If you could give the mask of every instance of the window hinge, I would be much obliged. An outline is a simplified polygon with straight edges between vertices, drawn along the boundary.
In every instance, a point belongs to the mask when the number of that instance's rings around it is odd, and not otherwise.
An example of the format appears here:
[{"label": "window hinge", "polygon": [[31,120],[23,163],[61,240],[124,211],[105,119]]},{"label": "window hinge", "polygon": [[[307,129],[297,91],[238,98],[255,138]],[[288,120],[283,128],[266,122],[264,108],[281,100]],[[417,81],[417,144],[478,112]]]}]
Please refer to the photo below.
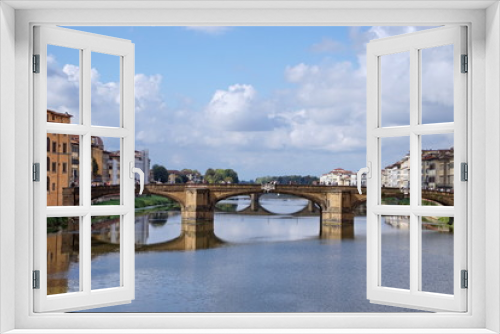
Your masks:
[{"label": "window hinge", "polygon": [[34,270],[33,273],[33,278],[32,276],[33,282],[33,286],[32,284],[33,289],[40,289],[40,271],[38,270]]},{"label": "window hinge", "polygon": [[33,166],[33,181],[38,182],[40,181],[40,164],[38,163],[34,163]]},{"label": "window hinge", "polygon": [[468,181],[468,164],[466,163],[461,163],[461,181]]},{"label": "window hinge", "polygon": [[461,56],[461,73],[468,73],[468,56],[464,54],[462,55]]},{"label": "window hinge", "polygon": [[468,287],[468,271],[466,270],[461,270],[461,288],[463,289],[467,289]]},{"label": "window hinge", "polygon": [[34,54],[33,57],[33,73],[39,73],[40,71],[40,55],[36,54]]}]

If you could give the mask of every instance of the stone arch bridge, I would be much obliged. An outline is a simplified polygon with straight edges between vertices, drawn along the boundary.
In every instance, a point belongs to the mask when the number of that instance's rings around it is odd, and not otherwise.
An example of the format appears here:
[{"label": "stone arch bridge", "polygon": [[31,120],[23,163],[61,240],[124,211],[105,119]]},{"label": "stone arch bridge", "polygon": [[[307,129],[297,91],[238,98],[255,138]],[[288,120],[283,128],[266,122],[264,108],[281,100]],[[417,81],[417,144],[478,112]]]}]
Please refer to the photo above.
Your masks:
[{"label": "stone arch bridge", "polygon": [[[240,195],[247,195],[262,194],[267,192],[261,184],[212,184],[208,185],[200,184],[149,184],[144,187],[144,194],[153,194],[163,196],[178,202],[181,207],[181,235],[179,241],[181,249],[198,249],[211,247],[218,241],[214,234],[214,215],[216,203],[224,199]],[[320,209],[320,238],[344,238],[353,236],[354,208],[361,203],[366,201],[366,191],[362,194],[358,194],[356,187],[303,185],[282,185],[276,184],[270,192],[275,193],[293,195],[304,198],[317,205]],[[91,196],[93,200],[107,195],[119,194],[119,186],[104,186],[102,187],[92,187]],[[453,205],[453,194],[429,192],[423,192],[423,197],[447,205]],[[73,205],[78,202],[78,188],[64,188],[63,193],[64,205]],[[382,197],[392,197],[403,198],[404,194],[398,188],[382,188]]]}]

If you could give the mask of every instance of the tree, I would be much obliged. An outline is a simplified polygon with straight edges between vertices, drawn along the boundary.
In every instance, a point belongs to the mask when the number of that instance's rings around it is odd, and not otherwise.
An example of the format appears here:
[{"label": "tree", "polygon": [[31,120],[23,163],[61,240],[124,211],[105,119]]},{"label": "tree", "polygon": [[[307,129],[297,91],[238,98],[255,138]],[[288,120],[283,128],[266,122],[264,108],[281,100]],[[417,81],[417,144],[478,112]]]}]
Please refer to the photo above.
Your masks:
[{"label": "tree", "polygon": [[168,181],[168,177],[169,175],[167,170],[164,166],[156,164],[152,167],[154,181],[155,180],[163,183],[167,183]]},{"label": "tree", "polygon": [[319,181],[319,178],[315,176],[311,176],[309,175],[305,176],[297,175],[287,175],[283,176],[269,176],[259,177],[254,181],[257,183],[265,183],[273,181],[277,181],[280,184],[291,184],[289,183],[298,184],[311,184],[316,181],[316,182]]},{"label": "tree", "polygon": [[232,169],[226,169],[225,171],[224,169],[225,179],[227,180],[229,180],[225,182],[238,183],[239,183],[239,181],[238,174]]},{"label": "tree", "polygon": [[239,183],[239,180],[238,175],[234,170],[230,169],[217,169],[215,170],[211,168],[209,168],[205,173],[204,177],[206,182],[213,184],[214,183],[219,183],[223,182],[230,183]]},{"label": "tree", "polygon": [[213,184],[211,183],[215,183],[215,177],[214,179],[215,174],[215,170],[211,168],[210,168],[208,169],[207,169],[204,176],[204,180],[208,183]]}]

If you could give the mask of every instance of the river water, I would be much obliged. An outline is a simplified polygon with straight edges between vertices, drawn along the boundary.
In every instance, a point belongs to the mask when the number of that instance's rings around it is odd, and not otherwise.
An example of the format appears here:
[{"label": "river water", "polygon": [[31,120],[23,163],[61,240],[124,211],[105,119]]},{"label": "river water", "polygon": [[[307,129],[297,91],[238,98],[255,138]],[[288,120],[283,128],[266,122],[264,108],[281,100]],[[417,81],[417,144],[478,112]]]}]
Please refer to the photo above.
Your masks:
[{"label": "river water", "polygon": [[[95,309],[85,312],[407,312],[412,310],[372,304],[366,298],[366,216],[355,216],[354,237],[340,240],[319,239],[319,216],[297,217],[290,214],[299,211],[307,205],[307,201],[287,198],[262,198],[261,205],[267,209],[280,214],[266,215],[245,215],[232,212],[217,212],[215,219],[215,234],[226,242],[223,246],[211,249],[191,251],[136,252],[136,299],[129,304]],[[407,288],[409,284],[409,239],[408,220],[404,217],[392,217],[382,221],[382,282],[384,286]],[[446,233],[423,229],[422,246],[423,287],[425,291],[452,293],[453,281],[453,233]],[[180,234],[180,211],[158,211],[146,214],[136,214],[136,244],[151,244],[171,240]],[[107,287],[110,282],[119,282],[118,270],[113,269],[113,263],[118,263],[119,256],[117,252],[104,253],[92,257],[92,288]],[[78,259],[73,257],[63,274],[67,279],[68,290],[77,289],[78,282],[70,278],[78,277]],[[241,210],[250,204],[249,198],[225,201],[225,205],[235,210]]]}]

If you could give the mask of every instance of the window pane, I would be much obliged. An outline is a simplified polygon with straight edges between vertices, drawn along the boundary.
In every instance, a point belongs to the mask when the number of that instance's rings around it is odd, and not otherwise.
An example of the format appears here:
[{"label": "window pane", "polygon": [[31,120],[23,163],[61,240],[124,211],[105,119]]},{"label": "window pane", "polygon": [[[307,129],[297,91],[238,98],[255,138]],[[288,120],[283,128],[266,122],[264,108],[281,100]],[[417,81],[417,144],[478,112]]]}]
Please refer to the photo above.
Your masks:
[{"label": "window pane", "polygon": [[453,54],[453,45],[448,45],[421,50],[421,76],[422,124],[431,123],[454,122],[454,75],[453,67],[454,63]]},{"label": "window pane", "polygon": [[120,281],[120,277],[121,231],[120,226],[121,220],[121,216],[94,216],[91,220],[92,241],[91,252],[92,259],[91,268],[91,286],[92,290],[99,289],[117,287],[121,286]]},{"label": "window pane", "polygon": [[410,284],[409,276],[410,274],[410,220],[408,216],[382,216],[380,221],[381,241],[381,286],[405,289],[410,289]]},{"label": "window pane", "polygon": [[410,59],[409,52],[400,53],[380,56],[381,71],[380,69],[381,83],[380,96],[381,102],[381,127],[410,125],[410,86],[409,73]]},{"label": "window pane", "polygon": [[52,45],[47,45],[47,122],[54,122],[72,124],[80,124],[80,50]]},{"label": "window pane", "polygon": [[381,192],[382,196],[381,200],[381,204],[392,205],[410,205],[410,159],[409,150],[410,146],[409,137],[390,137],[388,138],[381,138],[381,175]]},{"label": "window pane", "polygon": [[92,159],[91,164],[92,178],[92,204],[99,205],[120,205],[120,174],[121,138],[116,138],[102,137],[92,136],[91,141],[91,151]]},{"label": "window pane", "polygon": [[454,263],[453,259],[454,253],[454,236],[453,231],[454,225],[454,221],[453,217],[421,217],[421,225],[422,229],[421,233],[422,241],[421,240],[422,248],[421,258],[422,264],[422,291],[453,294],[454,278]]},{"label": "window pane", "polygon": [[110,55],[94,52],[93,51],[91,56],[92,68],[91,112],[91,125],[120,127],[120,81],[121,65],[119,56]]},{"label": "window pane", "polygon": [[79,258],[80,252],[79,243],[79,217],[49,217],[47,220],[47,294],[49,295],[80,291],[79,280],[80,269],[79,268]]},{"label": "window pane", "polygon": [[454,163],[453,134],[438,134],[436,135],[425,135],[421,136],[422,158],[422,205],[454,206]]},{"label": "window pane", "polygon": [[79,197],[79,165],[80,157],[79,150],[80,136],[75,135],[47,133],[47,158],[46,162],[47,166],[47,206],[76,206],[80,205]]}]

